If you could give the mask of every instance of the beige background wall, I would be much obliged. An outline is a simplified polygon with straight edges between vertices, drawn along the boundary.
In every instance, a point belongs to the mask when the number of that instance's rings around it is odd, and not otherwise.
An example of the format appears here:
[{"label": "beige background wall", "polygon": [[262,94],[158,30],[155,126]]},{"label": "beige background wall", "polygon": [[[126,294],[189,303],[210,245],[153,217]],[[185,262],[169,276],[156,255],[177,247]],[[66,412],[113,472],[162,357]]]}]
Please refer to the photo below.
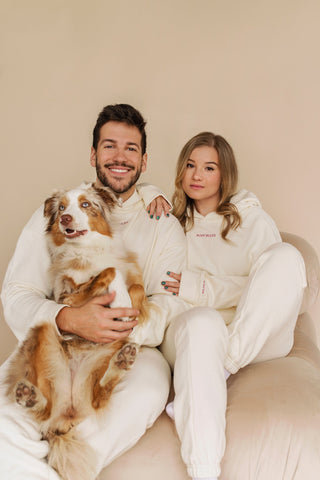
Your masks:
[{"label": "beige background wall", "polygon": [[[196,0],[128,1],[30,0],[2,0],[0,6],[1,184],[1,225],[0,282],[3,277],[20,231],[32,212],[54,188],[75,186],[84,179],[92,180],[95,174],[89,165],[91,133],[97,114],[106,103],[128,102],[140,109],[148,120],[149,168],[143,179],[156,183],[171,195],[175,163],[179,150],[189,137],[204,129],[218,132],[227,137],[236,152],[240,169],[240,185],[255,192],[281,229],[302,235],[320,252],[319,201],[319,147],[320,75],[319,56],[320,34],[320,4],[318,0]],[[15,341],[1,317],[0,338],[1,361],[7,355]],[[320,325],[320,303],[314,309]]]}]

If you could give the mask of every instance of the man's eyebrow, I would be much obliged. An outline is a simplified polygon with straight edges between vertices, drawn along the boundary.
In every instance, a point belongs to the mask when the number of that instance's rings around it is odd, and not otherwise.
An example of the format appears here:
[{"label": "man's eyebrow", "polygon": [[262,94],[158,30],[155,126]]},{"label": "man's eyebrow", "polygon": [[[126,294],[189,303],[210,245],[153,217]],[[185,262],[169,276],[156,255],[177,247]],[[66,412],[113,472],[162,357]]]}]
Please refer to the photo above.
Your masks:
[{"label": "man's eyebrow", "polygon": [[[107,138],[103,139],[101,141],[102,144],[107,142],[115,144],[117,143],[116,140]],[[133,145],[137,147],[137,148],[141,148],[139,144],[135,142],[128,141],[127,143],[126,141],[126,145]]]}]

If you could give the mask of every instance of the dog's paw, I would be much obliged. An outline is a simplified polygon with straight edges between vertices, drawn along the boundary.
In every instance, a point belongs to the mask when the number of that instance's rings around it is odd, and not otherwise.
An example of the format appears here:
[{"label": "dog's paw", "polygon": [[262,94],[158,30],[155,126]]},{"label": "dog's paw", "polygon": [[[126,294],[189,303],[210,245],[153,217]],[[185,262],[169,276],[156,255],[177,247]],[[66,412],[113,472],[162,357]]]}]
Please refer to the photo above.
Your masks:
[{"label": "dog's paw", "polygon": [[37,402],[37,393],[35,387],[30,382],[26,381],[22,381],[16,384],[15,394],[16,402],[20,405],[24,407],[29,408],[34,407]]},{"label": "dog's paw", "polygon": [[115,354],[114,362],[115,366],[122,370],[127,370],[131,368],[135,361],[137,353],[138,353],[138,346],[134,343],[128,343],[122,347],[120,351]]},{"label": "dog's paw", "polygon": [[139,348],[138,344],[132,343],[126,343],[121,349],[114,354],[110,360],[109,365],[107,369],[100,382],[100,386],[104,387],[110,382],[114,382],[115,378],[118,382],[125,373],[128,370],[132,367],[135,361]]}]

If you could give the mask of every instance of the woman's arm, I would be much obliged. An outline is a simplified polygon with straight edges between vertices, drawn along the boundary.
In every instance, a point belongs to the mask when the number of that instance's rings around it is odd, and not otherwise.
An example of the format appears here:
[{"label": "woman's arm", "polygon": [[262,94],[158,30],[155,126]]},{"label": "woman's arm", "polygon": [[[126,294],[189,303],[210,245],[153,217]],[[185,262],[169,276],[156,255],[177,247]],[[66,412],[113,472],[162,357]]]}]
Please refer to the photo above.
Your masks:
[{"label": "woman's arm", "polygon": [[164,289],[174,295],[178,295],[185,300],[195,305],[204,306],[211,306],[217,309],[224,309],[236,306],[240,298],[242,292],[247,282],[248,276],[234,276],[209,275],[205,272],[194,272],[185,270],[180,274],[172,272],[167,272],[167,274],[173,281],[166,280],[162,282]]},{"label": "woman's arm", "polygon": [[139,194],[142,198],[144,202],[150,217],[159,220],[162,214],[168,217],[171,210],[172,210],[172,206],[170,202],[166,197],[164,193],[157,187],[153,185],[145,183],[137,184],[137,190]]},{"label": "woman's arm", "polygon": [[[223,244],[225,249],[220,259],[221,252],[219,248],[206,252],[207,261],[202,270],[190,270],[188,264],[186,269],[181,272],[178,277],[172,274],[169,275],[174,281],[163,279],[162,285],[169,292],[178,294],[183,299],[196,305],[203,306],[210,306],[217,309],[226,309],[237,306],[243,291],[247,283],[250,272],[254,264],[259,257],[267,248],[273,244],[281,241],[281,236],[275,224],[269,215],[268,215],[260,208],[254,211],[245,219],[241,228],[241,242],[237,236],[237,232],[234,234],[230,243],[230,255],[234,255],[235,264],[240,255],[247,263],[247,266],[244,271],[243,275],[223,273],[223,259],[229,250],[228,244]],[[199,255],[195,252],[189,252],[190,257]],[[236,255],[231,251],[237,246]],[[218,274],[215,265],[219,262]],[[229,262],[229,257],[225,259]],[[190,242],[188,247],[190,250]]]}]

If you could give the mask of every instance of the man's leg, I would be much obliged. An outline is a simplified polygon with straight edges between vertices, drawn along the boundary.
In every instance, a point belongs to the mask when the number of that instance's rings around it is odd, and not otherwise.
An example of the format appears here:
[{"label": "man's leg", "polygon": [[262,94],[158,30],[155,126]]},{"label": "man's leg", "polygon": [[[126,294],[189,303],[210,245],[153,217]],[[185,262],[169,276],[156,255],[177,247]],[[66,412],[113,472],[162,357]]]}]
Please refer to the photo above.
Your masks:
[{"label": "man's leg", "polygon": [[[171,379],[169,366],[158,350],[145,347],[141,349],[133,367],[115,389],[105,413],[96,418],[92,416],[77,427],[83,436],[96,452],[98,458],[96,467],[97,476],[101,469],[136,443],[143,434],[154,422],[164,408],[168,396]],[[11,480],[56,480],[60,478],[54,470],[48,466],[45,459],[48,452],[48,445],[46,441],[42,441],[36,424],[23,409],[6,401],[2,392],[0,400],[0,478],[7,478]],[[0,368],[2,374],[5,366]]]},{"label": "man's leg", "polygon": [[1,387],[0,392],[0,478],[14,480],[59,480],[59,477],[53,469],[49,467],[45,459],[48,452],[48,443],[42,440],[36,423],[27,413],[23,408],[8,401],[4,394],[5,389],[3,381],[8,363],[8,361],[0,367],[0,383]]},{"label": "man's leg", "polygon": [[123,453],[134,445],[145,432],[155,421],[164,409],[168,397],[171,381],[171,373],[167,362],[158,350],[154,348],[142,347],[138,354],[134,365],[114,390],[105,411],[95,417],[89,417],[76,428],[97,454],[97,475],[102,469]]}]

